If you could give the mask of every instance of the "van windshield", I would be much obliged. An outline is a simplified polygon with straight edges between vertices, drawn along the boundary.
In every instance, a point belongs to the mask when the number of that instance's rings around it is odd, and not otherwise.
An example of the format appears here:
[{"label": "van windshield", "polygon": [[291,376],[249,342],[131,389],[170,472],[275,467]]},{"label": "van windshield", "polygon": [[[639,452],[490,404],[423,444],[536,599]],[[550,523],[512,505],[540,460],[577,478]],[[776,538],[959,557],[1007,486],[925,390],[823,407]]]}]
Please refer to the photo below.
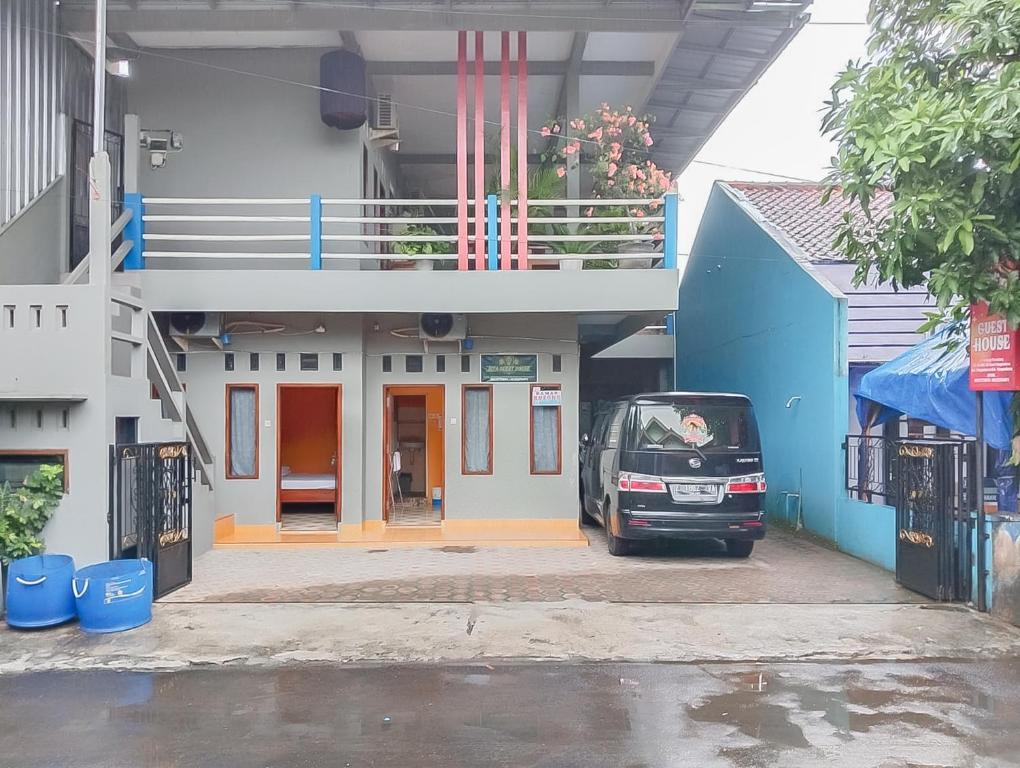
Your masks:
[{"label": "van windshield", "polygon": [[643,403],[638,406],[638,421],[637,450],[687,450],[706,453],[735,451],[748,452],[760,452],[759,436],[752,408],[744,402],[721,403],[717,401],[684,400],[675,402]]}]

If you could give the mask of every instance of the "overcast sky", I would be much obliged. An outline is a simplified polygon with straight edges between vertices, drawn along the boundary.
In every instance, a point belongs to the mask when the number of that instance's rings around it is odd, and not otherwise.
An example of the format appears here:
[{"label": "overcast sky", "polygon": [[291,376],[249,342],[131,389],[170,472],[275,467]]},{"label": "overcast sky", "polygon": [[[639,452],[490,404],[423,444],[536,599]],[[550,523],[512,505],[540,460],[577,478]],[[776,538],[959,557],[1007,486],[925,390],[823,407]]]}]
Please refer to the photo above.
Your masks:
[{"label": "overcast sky", "polygon": [[[809,23],[794,39],[761,79],[727,118],[695,158],[741,168],[767,171],[812,180],[820,180],[826,175],[833,146],[820,135],[821,115],[832,81],[849,60],[863,56],[867,32],[867,26],[827,26]],[[688,254],[714,180],[768,180],[773,177],[727,168],[719,168],[693,163],[680,177],[680,252]],[[816,0],[810,8],[811,22],[865,22],[868,0]]]}]

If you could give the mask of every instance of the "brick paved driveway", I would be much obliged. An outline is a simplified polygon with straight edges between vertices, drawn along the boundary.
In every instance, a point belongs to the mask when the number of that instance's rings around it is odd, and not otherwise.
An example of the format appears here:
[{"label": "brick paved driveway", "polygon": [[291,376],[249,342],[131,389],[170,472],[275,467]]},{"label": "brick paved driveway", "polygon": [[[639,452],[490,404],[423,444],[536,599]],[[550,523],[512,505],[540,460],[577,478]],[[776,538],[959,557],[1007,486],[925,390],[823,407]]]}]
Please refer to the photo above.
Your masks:
[{"label": "brick paved driveway", "polygon": [[608,554],[602,529],[585,528],[593,546],[583,549],[441,547],[430,549],[315,549],[213,550],[196,559],[193,583],[165,598],[163,602],[286,603],[335,602],[544,602],[574,599],[603,602],[668,603],[892,603],[923,602],[925,598],[898,587],[890,573],[788,533],[772,530],[747,561],[727,559],[716,542],[683,543],[650,549],[637,556],[616,559]]}]

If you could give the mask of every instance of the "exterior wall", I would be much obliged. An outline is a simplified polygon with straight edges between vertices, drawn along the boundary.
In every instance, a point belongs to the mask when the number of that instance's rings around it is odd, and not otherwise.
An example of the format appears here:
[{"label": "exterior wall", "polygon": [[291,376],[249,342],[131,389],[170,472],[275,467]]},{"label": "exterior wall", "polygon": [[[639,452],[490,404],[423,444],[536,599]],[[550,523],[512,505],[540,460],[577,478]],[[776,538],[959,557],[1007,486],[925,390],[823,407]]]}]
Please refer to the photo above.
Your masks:
[{"label": "exterior wall", "polygon": [[[113,315],[116,327],[138,336],[145,310],[108,310],[108,295],[102,288],[90,285],[65,286],[41,285],[0,287],[0,306],[15,308],[15,323],[12,329],[5,314],[0,320],[0,360],[32,361],[0,369],[0,449],[67,451],[67,493],[43,533],[47,551],[71,554],[79,566],[108,559],[108,503],[109,445],[114,442],[115,417],[130,416],[139,418],[139,441],[181,440],[182,428],[162,418],[160,404],[151,399],[146,373],[144,346],[129,352],[116,352],[108,337],[107,317]],[[210,540],[212,522],[198,512],[194,518],[198,539]],[[118,358],[121,375],[106,376],[105,365],[110,358]],[[61,325],[59,307],[67,307],[67,326]],[[33,306],[40,307],[41,325],[35,326]]]},{"label": "exterior wall", "polygon": [[1020,626],[1020,521],[999,520],[989,523],[991,538],[991,552],[986,561],[989,565],[990,573],[989,578],[990,604],[992,614],[1005,621]]},{"label": "exterior wall", "polygon": [[[187,386],[187,396],[216,458],[216,516],[234,514],[237,525],[274,523],[276,518],[277,448],[277,385],[291,383],[338,383],[343,385],[342,464],[342,523],[354,525],[383,518],[383,386],[388,385],[444,385],[445,519],[576,518],[578,384],[577,321],[573,315],[522,316],[482,315],[469,317],[473,346],[470,373],[461,373],[459,344],[433,344],[424,358],[423,373],[405,373],[405,354],[423,354],[423,343],[416,338],[404,339],[393,336],[391,330],[416,328],[417,315],[322,315],[266,314],[245,317],[267,323],[286,325],[290,333],[324,324],[326,333],[245,335],[234,333],[229,349],[235,354],[235,371],[225,371],[222,351],[188,353],[187,371],[180,376]],[[461,474],[461,386],[480,382],[479,353],[538,354],[539,383],[563,386],[561,475],[530,476],[530,386],[526,383],[493,383],[493,475],[471,477]],[[259,384],[259,478],[250,480],[225,478],[225,384]],[[299,352],[320,352],[320,371],[307,373],[298,369]],[[259,372],[249,371],[250,351],[262,352]],[[287,372],[275,371],[275,353],[287,353]],[[331,354],[343,352],[343,371],[333,372]],[[446,356],[446,372],[436,373],[436,355]],[[552,372],[552,354],[561,354],[562,371]],[[391,355],[393,372],[382,372],[382,356]],[[229,315],[228,323],[241,318]]]},{"label": "exterior wall", "polygon": [[57,283],[67,266],[68,234],[68,218],[67,187],[65,177],[57,179],[49,189],[6,226],[0,229],[0,284],[38,284]]},{"label": "exterior wall", "polygon": [[895,571],[896,549],[896,512],[893,507],[881,504],[868,503],[844,496],[839,504],[838,544],[840,549],[846,552],[890,571]]},{"label": "exterior wall", "polygon": [[[475,341],[470,354],[471,372],[461,373],[459,351],[456,344],[433,345],[424,362],[424,373],[404,373],[403,354],[422,354],[422,342],[416,339],[397,339],[387,332],[392,329],[416,327],[417,315],[366,316],[365,368],[365,520],[382,520],[383,476],[382,455],[383,386],[387,384],[443,384],[445,388],[445,519],[577,518],[577,450],[579,394],[577,320],[571,315],[469,315],[470,334]],[[530,475],[530,385],[526,383],[493,383],[493,473],[489,475],[462,475],[461,470],[462,428],[461,385],[480,382],[479,355],[492,353],[538,354],[538,384],[561,384],[564,400],[561,412],[562,472],[558,475]],[[382,354],[393,354],[393,372],[382,373]],[[435,354],[446,354],[446,373],[436,373]],[[561,354],[562,372],[552,372],[552,354]],[[372,330],[378,321],[380,330]]]},{"label": "exterior wall", "polygon": [[814,268],[846,296],[848,304],[848,359],[851,364],[858,363],[876,365],[892,359],[924,340],[925,336],[917,333],[917,329],[926,321],[925,313],[934,309],[936,301],[921,288],[894,290],[890,284],[879,285],[872,282],[858,287],[852,283],[856,265],[844,263],[815,264]]},{"label": "exterior wall", "polygon": [[362,198],[362,131],[338,131],[321,123],[318,91],[257,76],[237,76],[236,71],[255,72],[279,79],[315,85],[319,80],[319,59],[324,49],[288,48],[255,50],[185,50],[174,53],[183,59],[200,61],[235,71],[222,71],[183,62],[141,57],[133,62],[135,70],[129,84],[128,105],[131,112],[140,116],[142,128],[174,129],[184,136],[184,151],[171,155],[164,168],[151,170],[145,157],[140,164],[140,191],[149,197],[306,197],[313,193],[335,198]]},{"label": "exterior wall", "polygon": [[[343,386],[341,453],[343,474],[341,506],[344,522],[350,514],[359,522],[363,502],[360,470],[362,451],[362,328],[360,315],[325,315],[277,314],[273,315],[229,315],[226,322],[243,320],[287,325],[287,333],[302,334],[288,337],[275,334],[233,334],[229,350],[235,355],[235,371],[224,370],[224,353],[217,350],[191,352],[187,357],[187,372],[178,373],[187,390],[187,398],[215,458],[216,516],[234,514],[236,524],[268,524],[276,521],[277,465],[277,385],[292,383],[337,383]],[[259,474],[257,479],[227,479],[225,466],[226,388],[227,383],[258,385],[259,421]],[[299,371],[300,352],[320,352],[319,372]],[[343,371],[333,372],[331,355],[336,352],[343,353]],[[255,372],[249,370],[250,352],[260,352],[260,370]],[[286,371],[276,371],[276,355],[279,351],[287,354]],[[315,333],[311,330],[320,322],[327,328],[325,333]]]},{"label": "exterior wall", "polygon": [[769,486],[766,503],[771,516],[792,521],[797,507],[786,503],[785,493],[800,493],[804,525],[813,532],[837,541],[837,509],[843,493],[843,462],[841,445],[848,427],[845,302],[807,267],[792,258],[783,247],[718,185],[713,189],[681,287],[676,325],[678,389],[743,393],[752,398],[759,423]]},{"label": "exterior wall", "polygon": [[[0,448],[8,450],[67,450],[67,493],[43,533],[48,550],[72,554],[80,565],[106,559],[108,550],[106,525],[107,451],[103,439],[106,433],[106,387],[101,356],[103,332],[102,292],[91,286],[19,286],[0,289],[0,306],[15,306],[15,326],[11,329],[5,316],[0,323],[0,361],[37,361],[34,365],[5,366],[0,372],[0,400],[6,393],[11,399],[0,404]],[[12,401],[16,398],[38,396],[71,395],[85,399],[75,403]],[[58,327],[58,306],[67,306],[68,327]],[[33,305],[41,307],[42,327],[35,328],[30,309]],[[67,410],[68,428],[63,427],[62,411]],[[40,349],[48,350],[44,356],[37,354]],[[42,427],[37,425],[41,413]]]}]

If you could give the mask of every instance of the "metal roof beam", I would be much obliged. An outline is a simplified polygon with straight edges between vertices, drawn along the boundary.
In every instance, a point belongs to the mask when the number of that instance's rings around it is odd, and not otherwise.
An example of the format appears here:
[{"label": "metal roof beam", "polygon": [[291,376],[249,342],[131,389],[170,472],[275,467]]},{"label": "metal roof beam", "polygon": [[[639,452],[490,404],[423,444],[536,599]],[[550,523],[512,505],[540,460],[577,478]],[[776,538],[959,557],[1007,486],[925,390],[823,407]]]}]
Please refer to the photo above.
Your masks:
[{"label": "metal roof beam", "polygon": [[[368,8],[363,0],[351,5],[337,0],[332,7],[293,4],[260,8],[220,2],[215,6],[149,7],[143,0],[135,10],[125,7],[109,9],[107,23],[109,32],[265,31],[320,31],[324,29],[342,29],[352,31],[437,31],[485,29],[491,31],[551,31],[658,32],[681,31],[684,27],[685,2],[650,0],[640,5],[631,4],[620,8],[611,7],[588,12],[565,3],[557,13],[555,7],[528,10],[522,4],[497,13],[464,9],[451,12],[443,7],[391,8],[384,5]],[[93,29],[92,12],[78,4],[65,6],[61,14],[63,28],[70,33]]]},{"label": "metal roof beam", "polygon": [[[672,112],[678,109],[678,104],[675,102],[667,102],[653,98],[648,101],[646,105],[646,111],[654,112],[661,111],[668,111]],[[694,107],[684,104],[682,112],[700,115],[717,116],[723,108]],[[657,126],[656,131],[659,130]]]},{"label": "metal roof beam", "polygon": [[[456,163],[456,153],[413,153],[397,152],[392,156],[402,165],[452,165]],[[536,164],[541,162],[542,156],[536,152],[528,155],[528,162]],[[499,155],[486,154],[486,162],[499,162]],[[468,154],[469,163],[473,162],[474,154]]]},{"label": "metal roof beam", "polygon": [[712,46],[689,42],[681,41],[676,48],[677,51],[685,51],[748,61],[757,62],[768,62],[771,58],[771,54],[767,52],[755,52]]},{"label": "metal roof beam", "polygon": [[[456,61],[368,61],[365,66],[369,75],[417,76],[456,75]],[[586,61],[580,65],[580,74],[587,76],[618,76],[649,77],[653,75],[655,70],[655,61]],[[572,61],[532,61],[528,62],[528,76],[564,76],[570,69]],[[497,77],[500,73],[500,61],[487,61],[485,65],[485,75]]]},{"label": "metal roof beam", "polygon": [[678,92],[695,91],[746,92],[751,88],[747,82],[735,83],[694,76],[683,76],[666,74],[659,81],[659,86]]}]

